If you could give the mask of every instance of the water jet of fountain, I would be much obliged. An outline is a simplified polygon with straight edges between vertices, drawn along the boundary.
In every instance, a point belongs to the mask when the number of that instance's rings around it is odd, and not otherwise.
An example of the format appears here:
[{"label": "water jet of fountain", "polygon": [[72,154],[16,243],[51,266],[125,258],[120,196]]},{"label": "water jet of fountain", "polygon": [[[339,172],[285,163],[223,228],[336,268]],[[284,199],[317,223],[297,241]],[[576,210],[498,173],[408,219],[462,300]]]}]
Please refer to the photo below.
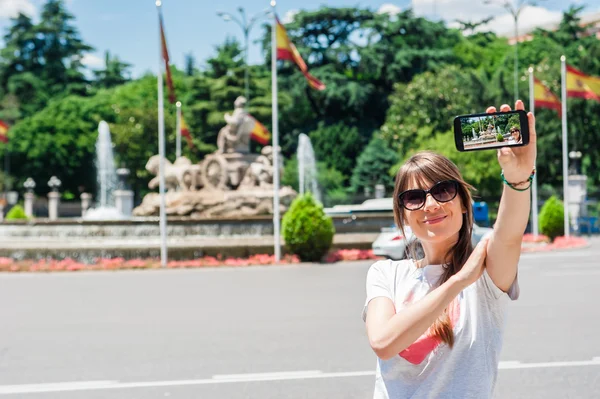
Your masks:
[{"label": "water jet of fountain", "polygon": [[116,188],[118,183],[114,159],[113,148],[109,126],[105,121],[100,121],[98,129],[98,138],[96,142],[96,168],[99,199],[98,197],[97,207],[87,211],[84,218],[90,220],[108,220],[121,219],[125,217],[116,209],[113,193]]},{"label": "water jet of fountain", "polygon": [[317,181],[317,171],[316,160],[310,139],[306,134],[302,133],[299,136],[299,140],[297,152],[300,196],[306,191],[310,191],[317,200],[321,202],[321,197]]}]

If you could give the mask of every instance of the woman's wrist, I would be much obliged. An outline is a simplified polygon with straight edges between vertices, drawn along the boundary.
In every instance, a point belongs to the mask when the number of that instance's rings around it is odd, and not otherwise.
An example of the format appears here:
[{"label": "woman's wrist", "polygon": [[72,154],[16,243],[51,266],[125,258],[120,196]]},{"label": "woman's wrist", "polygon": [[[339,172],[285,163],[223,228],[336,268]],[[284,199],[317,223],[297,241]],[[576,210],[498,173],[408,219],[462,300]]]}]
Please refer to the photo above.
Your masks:
[{"label": "woman's wrist", "polygon": [[519,191],[524,191],[528,190],[531,186],[534,177],[536,172],[534,167],[531,173],[526,179],[522,180],[523,176],[516,178],[509,177],[505,176],[504,171],[502,171],[501,176],[503,183],[508,186],[514,190]]}]

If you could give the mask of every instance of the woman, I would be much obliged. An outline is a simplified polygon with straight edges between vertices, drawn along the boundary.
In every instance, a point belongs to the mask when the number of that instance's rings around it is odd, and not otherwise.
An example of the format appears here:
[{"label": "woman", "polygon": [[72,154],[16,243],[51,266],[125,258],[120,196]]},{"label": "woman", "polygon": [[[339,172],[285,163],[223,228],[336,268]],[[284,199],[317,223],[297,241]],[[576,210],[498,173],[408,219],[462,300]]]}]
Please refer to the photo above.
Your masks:
[{"label": "woman", "polygon": [[516,127],[512,127],[510,131],[511,132],[511,136],[514,142],[518,144],[522,143],[522,139],[520,131],[520,129]]},{"label": "woman", "polygon": [[[509,299],[518,299],[517,265],[520,255],[522,237],[529,217],[529,187],[536,156],[535,118],[529,112],[528,117],[532,141],[528,146],[513,148],[504,147],[498,150],[498,160],[503,170],[504,188],[493,233],[481,241],[473,251],[471,243],[472,219],[470,187],[462,178],[456,166],[445,157],[429,152],[417,153],[401,167],[396,178],[394,212],[397,225],[410,227],[422,245],[425,256],[421,260],[379,261],[372,265],[367,276],[367,297],[363,313],[370,345],[378,357],[374,398],[491,398],[496,379],[503,334],[505,306]],[[509,105],[502,105],[501,112],[510,111]],[[523,103],[518,101],[515,108],[524,109]],[[495,107],[489,107],[487,113],[496,112]]]}]

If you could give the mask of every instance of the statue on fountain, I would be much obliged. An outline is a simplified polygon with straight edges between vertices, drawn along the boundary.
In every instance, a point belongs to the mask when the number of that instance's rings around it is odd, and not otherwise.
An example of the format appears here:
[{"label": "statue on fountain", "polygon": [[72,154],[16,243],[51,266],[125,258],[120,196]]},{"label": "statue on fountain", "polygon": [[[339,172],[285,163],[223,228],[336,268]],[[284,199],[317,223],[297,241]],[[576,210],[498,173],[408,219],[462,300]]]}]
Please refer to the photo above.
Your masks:
[{"label": "statue on fountain", "polygon": [[240,153],[245,154],[249,153],[250,143],[250,135],[255,122],[245,109],[247,101],[245,97],[241,96],[234,101],[234,110],[232,114],[225,113],[224,118],[227,124],[219,132],[217,139],[218,153]]},{"label": "statue on fountain", "polygon": [[[250,216],[273,213],[273,176],[274,172],[273,147],[265,146],[259,155],[250,153],[250,137],[255,121],[245,110],[246,99],[240,96],[235,100],[233,113],[224,115],[226,125],[219,132],[217,139],[218,149],[204,158],[199,164],[193,164],[187,157],[181,157],[172,163],[165,159],[165,171],[167,214],[196,218],[241,216]],[[144,198],[141,205],[133,210],[135,216],[154,216],[159,214],[160,199],[158,193],[149,193]],[[149,189],[158,188],[159,156],[154,154],[148,161],[146,169],[155,176],[149,183]],[[285,211],[297,194],[291,187],[281,187],[279,192],[281,212]],[[283,163],[280,156],[279,169],[281,175],[283,171]]]}]

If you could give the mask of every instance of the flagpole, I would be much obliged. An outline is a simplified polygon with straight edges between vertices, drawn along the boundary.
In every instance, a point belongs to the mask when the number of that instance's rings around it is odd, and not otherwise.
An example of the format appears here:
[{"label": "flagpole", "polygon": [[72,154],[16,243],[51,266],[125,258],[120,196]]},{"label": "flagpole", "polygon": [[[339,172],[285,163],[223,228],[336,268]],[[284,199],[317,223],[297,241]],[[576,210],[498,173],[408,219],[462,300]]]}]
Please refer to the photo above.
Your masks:
[{"label": "flagpole", "polygon": [[[162,65],[164,61],[163,57],[162,44],[161,44],[159,53],[158,86],[158,118],[159,174],[159,184],[160,206],[159,220],[161,243],[161,267],[167,267],[167,233],[165,186],[165,139],[163,86],[162,69]],[[159,21],[162,21],[161,16],[161,1],[157,0],[156,5],[159,16]],[[159,22],[159,44],[162,43],[162,36],[161,25]]]},{"label": "flagpole", "polygon": [[277,55],[277,45],[276,40],[277,20],[275,8],[276,6],[276,1],[272,0],[270,4],[272,8],[273,17],[272,36],[272,55],[271,59],[272,63],[272,120],[273,168],[273,188],[274,186],[273,209],[274,239],[274,248],[275,262],[278,263],[281,259],[280,227],[279,192],[279,159],[278,114],[278,102],[277,71],[276,67]]},{"label": "flagpole", "polygon": [[[532,185],[532,204],[531,211],[532,229],[532,233],[536,238],[539,234],[538,215],[538,205],[537,182],[537,174],[535,174],[533,178]],[[530,106],[530,111],[535,114],[534,72],[534,68],[530,66],[529,70],[529,74]]]},{"label": "flagpole", "polygon": [[565,237],[570,237],[569,209],[568,186],[568,153],[567,155],[568,147],[567,142],[568,138],[567,133],[567,98],[566,75],[566,57],[561,55],[562,93],[562,143],[563,177],[564,226],[564,233]]},{"label": "flagpole", "polygon": [[176,160],[181,157],[181,105],[182,105],[180,101],[177,101],[176,105],[177,109],[176,117]]}]

